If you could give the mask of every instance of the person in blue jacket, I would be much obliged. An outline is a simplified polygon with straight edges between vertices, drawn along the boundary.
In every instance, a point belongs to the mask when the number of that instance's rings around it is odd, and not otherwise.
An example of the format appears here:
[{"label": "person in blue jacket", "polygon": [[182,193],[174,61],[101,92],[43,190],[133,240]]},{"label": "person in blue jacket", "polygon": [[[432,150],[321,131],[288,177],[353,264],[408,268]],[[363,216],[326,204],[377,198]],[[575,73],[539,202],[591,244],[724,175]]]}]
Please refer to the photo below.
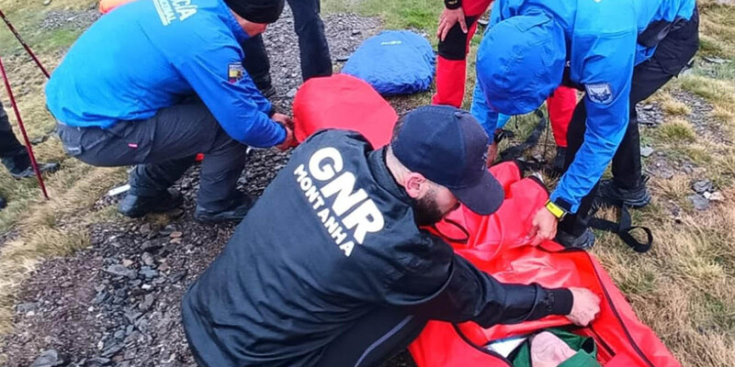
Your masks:
[{"label": "person in blue jacket", "polygon": [[128,3],[114,10],[93,24],[74,44],[46,86],[47,106],[58,121],[58,132],[67,153],[94,166],[114,166],[137,165],[130,175],[130,192],[119,206],[120,213],[132,217],[171,210],[182,203],[181,194],[169,188],[194,163],[197,153],[204,153],[195,219],[206,223],[242,219],[252,204],[252,200],[237,190],[236,185],[245,164],[247,146],[262,148],[277,146],[285,151],[292,143],[291,121],[287,116],[277,113],[271,104],[258,90],[242,66],[243,53],[240,42],[262,33],[268,24],[278,20],[284,5],[284,0],[145,0]]},{"label": "person in blue jacket", "polygon": [[[502,124],[497,123],[498,113],[513,115],[527,113],[538,107],[561,84],[574,87],[585,92],[585,97],[576,107],[569,129],[565,171],[545,208],[538,212],[530,235],[535,243],[554,238],[562,244],[571,247],[590,248],[594,243],[594,234],[588,229],[589,212],[596,195],[599,181],[608,164],[612,161],[613,179],[600,184],[600,195],[633,207],[643,207],[651,200],[641,171],[640,144],[635,105],[651,95],[684,69],[698,49],[698,15],[695,0],[582,0],[550,2],[543,0],[497,0],[492,13],[491,24],[479,48],[477,64],[477,86],[475,91],[472,112],[491,136]],[[490,147],[488,163],[492,163],[496,148]]]}]

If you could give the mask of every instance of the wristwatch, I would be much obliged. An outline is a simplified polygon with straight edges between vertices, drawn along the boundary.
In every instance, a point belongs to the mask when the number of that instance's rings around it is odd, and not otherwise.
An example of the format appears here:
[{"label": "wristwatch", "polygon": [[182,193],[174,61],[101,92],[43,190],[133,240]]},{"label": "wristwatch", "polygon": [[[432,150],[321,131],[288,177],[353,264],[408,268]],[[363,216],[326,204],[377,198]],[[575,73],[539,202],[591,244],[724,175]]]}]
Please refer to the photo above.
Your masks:
[{"label": "wristwatch", "polygon": [[549,200],[549,201],[546,202],[545,207],[548,211],[552,213],[558,220],[562,220],[567,214],[568,212],[564,209],[557,205],[553,202]]}]

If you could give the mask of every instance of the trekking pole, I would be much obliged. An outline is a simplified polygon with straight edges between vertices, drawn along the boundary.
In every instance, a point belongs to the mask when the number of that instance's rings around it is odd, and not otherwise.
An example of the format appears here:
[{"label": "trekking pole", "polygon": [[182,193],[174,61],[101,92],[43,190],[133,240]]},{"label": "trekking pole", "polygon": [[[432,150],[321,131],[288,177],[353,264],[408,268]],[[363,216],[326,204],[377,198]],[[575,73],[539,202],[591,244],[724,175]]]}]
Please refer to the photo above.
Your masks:
[{"label": "trekking pole", "polygon": [[0,71],[14,111],[16,117],[25,142],[27,151],[28,151],[32,166],[38,180],[44,196],[47,200],[49,199],[43,179],[33,152],[32,146],[23,123],[22,118],[11,88],[1,57],[0,58]]},{"label": "trekking pole", "polygon": [[0,16],[14,35],[30,56],[41,70],[48,80],[49,77],[50,79],[50,75],[33,52],[20,35],[16,30],[12,24],[6,17],[4,13],[0,9]]}]

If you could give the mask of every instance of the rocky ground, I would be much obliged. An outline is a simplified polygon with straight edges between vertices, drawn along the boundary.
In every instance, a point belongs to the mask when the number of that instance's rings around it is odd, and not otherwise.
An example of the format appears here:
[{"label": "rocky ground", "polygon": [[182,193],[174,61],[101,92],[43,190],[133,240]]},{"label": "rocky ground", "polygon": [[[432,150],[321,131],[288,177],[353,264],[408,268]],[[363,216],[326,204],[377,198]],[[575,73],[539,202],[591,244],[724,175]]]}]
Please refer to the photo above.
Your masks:
[{"label": "rocky ground", "polygon": [[[198,182],[198,170],[195,166],[177,186],[185,194],[185,203],[181,210],[170,213],[167,221],[154,218],[95,224],[89,228],[92,246],[70,257],[50,260],[38,267],[38,271],[25,283],[16,308],[15,331],[0,342],[0,353],[8,356],[9,366],[51,367],[56,366],[194,366],[180,323],[179,303],[185,290],[219,253],[234,229],[234,225],[203,225],[192,220]],[[277,105],[286,112],[301,80],[297,45],[290,12],[286,11],[283,18],[269,29],[265,36],[270,54],[274,83],[278,90]],[[378,31],[380,24],[378,20],[350,15],[342,16],[335,15],[325,18],[326,27],[333,58],[337,67],[366,38]],[[269,150],[254,150],[240,182],[240,189],[253,196],[258,196],[287,160],[288,155]],[[42,26],[49,29],[70,25],[84,27],[96,19],[95,11],[77,12],[50,12]],[[414,365],[404,352],[386,366],[394,367]],[[96,202],[95,209],[100,210],[115,204],[120,199],[105,197]],[[398,99],[399,109],[405,109],[402,101]]]}]

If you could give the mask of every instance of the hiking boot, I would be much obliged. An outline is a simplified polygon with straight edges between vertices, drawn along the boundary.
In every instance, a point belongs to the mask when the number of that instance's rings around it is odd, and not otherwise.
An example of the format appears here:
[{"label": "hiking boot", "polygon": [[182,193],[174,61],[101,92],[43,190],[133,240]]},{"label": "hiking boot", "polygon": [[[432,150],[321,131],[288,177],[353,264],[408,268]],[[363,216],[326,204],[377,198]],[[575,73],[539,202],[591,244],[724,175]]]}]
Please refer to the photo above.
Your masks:
[{"label": "hiking boot", "polygon": [[183,199],[180,193],[174,189],[169,189],[161,194],[153,197],[128,194],[120,203],[118,207],[118,211],[127,217],[136,218],[142,217],[149,213],[163,213],[174,209],[178,207],[183,203]]},{"label": "hiking boot", "polygon": [[267,99],[271,99],[272,97],[276,96],[277,92],[276,88],[272,85],[268,86],[270,87],[260,90],[261,94]]},{"label": "hiking boot", "polygon": [[614,202],[620,202],[629,207],[638,209],[646,206],[651,201],[651,197],[645,183],[647,181],[647,177],[640,186],[634,189],[624,189],[615,184],[613,180],[602,180],[599,186],[598,198]]},{"label": "hiking boot", "polygon": [[556,172],[561,173],[564,171],[565,159],[567,148],[563,147],[557,147],[556,150],[556,155],[553,162],[553,170]]},{"label": "hiking boot", "polygon": [[[16,172],[10,171],[11,176],[16,179],[22,179],[31,177],[36,176],[32,166],[30,165],[24,169]],[[38,167],[41,173],[51,173],[55,172],[59,169],[60,165],[57,163],[48,163],[38,162]]]},{"label": "hiking boot", "polygon": [[559,231],[556,236],[555,241],[567,248],[576,248],[583,249],[587,250],[593,247],[595,242],[595,236],[591,229],[587,228],[583,234],[579,236],[575,236],[562,231]]},{"label": "hiking boot", "polygon": [[229,209],[221,211],[214,211],[208,210],[198,205],[194,213],[194,219],[203,223],[218,223],[234,221],[241,221],[247,214],[255,201],[247,195],[243,195],[241,199]]}]

